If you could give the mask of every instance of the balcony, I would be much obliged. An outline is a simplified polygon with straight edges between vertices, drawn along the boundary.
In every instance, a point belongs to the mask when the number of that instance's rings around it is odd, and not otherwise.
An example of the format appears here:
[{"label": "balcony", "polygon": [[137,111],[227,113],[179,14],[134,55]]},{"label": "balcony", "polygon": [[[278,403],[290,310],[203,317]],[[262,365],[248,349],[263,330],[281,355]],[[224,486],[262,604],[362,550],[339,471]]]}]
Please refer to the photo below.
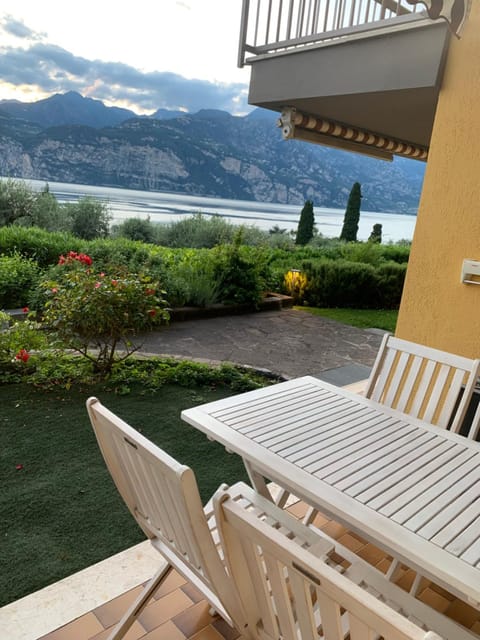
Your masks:
[{"label": "balcony", "polygon": [[432,21],[418,4],[411,4],[405,0],[244,0],[240,39],[239,66],[251,65],[249,104],[284,113],[281,124],[285,138],[294,137],[356,151],[372,153],[390,160],[395,153],[426,160],[450,36],[447,23],[442,20]]}]

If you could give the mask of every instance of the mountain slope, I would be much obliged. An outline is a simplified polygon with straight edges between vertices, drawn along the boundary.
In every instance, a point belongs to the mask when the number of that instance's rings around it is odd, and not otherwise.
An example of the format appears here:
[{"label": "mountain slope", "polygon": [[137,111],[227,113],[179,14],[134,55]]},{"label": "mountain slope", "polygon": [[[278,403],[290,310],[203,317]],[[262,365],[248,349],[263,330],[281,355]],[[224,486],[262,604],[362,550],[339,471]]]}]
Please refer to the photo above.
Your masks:
[{"label": "mountain slope", "polygon": [[257,110],[244,117],[235,117],[225,112],[210,110],[164,119],[137,117],[125,120],[115,126],[95,128],[81,124],[70,124],[45,128],[2,114],[5,104],[0,106],[0,175],[46,180],[174,192],[226,198],[297,204],[310,197],[318,207],[344,207],[351,186],[356,180],[362,184],[363,210],[416,213],[425,165],[412,160],[398,159],[389,163],[359,155],[297,141],[283,141],[280,132],[275,126],[276,114]]},{"label": "mountain slope", "polygon": [[0,110],[16,118],[21,118],[35,123],[43,127],[48,127],[60,125],[80,124],[98,128],[117,125],[129,118],[138,116],[134,112],[127,109],[105,106],[101,101],[84,97],[73,91],[62,94],[55,94],[45,99],[30,103],[25,103],[13,100],[0,100]]}]

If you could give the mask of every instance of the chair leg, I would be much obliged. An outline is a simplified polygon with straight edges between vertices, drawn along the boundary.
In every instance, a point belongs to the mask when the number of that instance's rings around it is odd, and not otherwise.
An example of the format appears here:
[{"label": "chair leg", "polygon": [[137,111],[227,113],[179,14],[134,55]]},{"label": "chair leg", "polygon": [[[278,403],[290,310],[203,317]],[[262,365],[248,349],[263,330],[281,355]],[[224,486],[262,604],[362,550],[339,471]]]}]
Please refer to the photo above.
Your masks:
[{"label": "chair leg", "polygon": [[172,565],[166,564],[152,577],[143,590],[122,617],[120,621],[106,640],[119,640],[123,638],[165,578],[168,576],[172,569]]},{"label": "chair leg", "polygon": [[302,521],[306,526],[310,525],[318,514],[318,510],[312,507],[309,507]]}]

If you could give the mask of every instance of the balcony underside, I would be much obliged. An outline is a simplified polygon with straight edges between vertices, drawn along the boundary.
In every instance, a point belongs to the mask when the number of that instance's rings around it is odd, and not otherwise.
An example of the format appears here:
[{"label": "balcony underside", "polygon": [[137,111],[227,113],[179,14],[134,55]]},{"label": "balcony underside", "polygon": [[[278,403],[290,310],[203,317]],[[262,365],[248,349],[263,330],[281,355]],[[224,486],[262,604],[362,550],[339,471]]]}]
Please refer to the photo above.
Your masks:
[{"label": "balcony underside", "polygon": [[361,38],[345,38],[309,48],[291,50],[274,56],[259,56],[248,61],[252,66],[249,99],[250,104],[281,112],[284,107],[293,107],[306,114],[330,120],[419,146],[428,148],[440,89],[449,36],[447,25],[442,21],[412,28],[374,35],[363,34]]}]

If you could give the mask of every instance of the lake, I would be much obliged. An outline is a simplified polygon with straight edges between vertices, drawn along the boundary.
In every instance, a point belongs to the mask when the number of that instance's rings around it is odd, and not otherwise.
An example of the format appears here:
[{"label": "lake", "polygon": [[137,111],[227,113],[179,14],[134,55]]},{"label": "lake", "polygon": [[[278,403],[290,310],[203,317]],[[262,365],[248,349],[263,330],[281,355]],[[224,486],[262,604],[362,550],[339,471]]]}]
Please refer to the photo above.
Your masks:
[{"label": "lake", "polygon": [[[254,225],[266,231],[276,225],[289,230],[297,228],[302,205],[290,205],[194,196],[181,194],[140,191],[128,189],[50,182],[49,189],[60,202],[73,202],[84,196],[95,197],[107,203],[112,214],[114,224],[133,217],[150,218],[152,222],[159,223],[172,222],[196,213],[214,216],[220,216],[232,223]],[[382,242],[412,239],[417,216],[398,214],[361,211],[358,235],[359,240],[367,240],[375,223],[382,224]],[[314,206],[315,223],[319,232],[326,237],[338,237],[341,231],[344,214],[343,210]],[[42,190],[45,185],[45,181],[25,180],[34,190]]]}]

